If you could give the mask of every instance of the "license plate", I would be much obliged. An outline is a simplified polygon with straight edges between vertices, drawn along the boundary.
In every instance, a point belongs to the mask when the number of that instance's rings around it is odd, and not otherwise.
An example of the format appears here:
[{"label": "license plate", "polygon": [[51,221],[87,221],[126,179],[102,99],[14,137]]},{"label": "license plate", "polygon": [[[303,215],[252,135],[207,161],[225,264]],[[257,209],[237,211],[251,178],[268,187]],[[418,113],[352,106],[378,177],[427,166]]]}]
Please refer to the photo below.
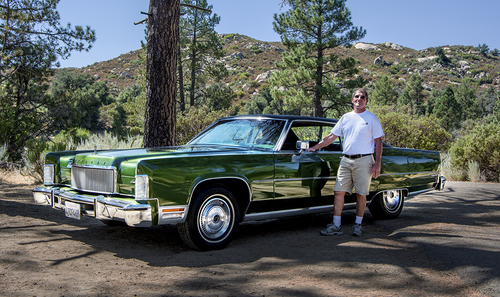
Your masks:
[{"label": "license plate", "polygon": [[66,217],[80,220],[81,216],[80,208],[80,204],[66,201],[65,204],[65,213]]}]

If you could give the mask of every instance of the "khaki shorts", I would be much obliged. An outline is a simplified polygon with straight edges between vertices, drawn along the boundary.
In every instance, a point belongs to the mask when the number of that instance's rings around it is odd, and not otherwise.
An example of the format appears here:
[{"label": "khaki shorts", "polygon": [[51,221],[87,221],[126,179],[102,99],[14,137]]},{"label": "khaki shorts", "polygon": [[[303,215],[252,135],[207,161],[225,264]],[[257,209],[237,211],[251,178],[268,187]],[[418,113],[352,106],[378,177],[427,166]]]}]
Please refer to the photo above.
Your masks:
[{"label": "khaki shorts", "polygon": [[373,155],[366,156],[355,159],[344,157],[341,160],[337,175],[334,191],[353,193],[354,192],[361,195],[368,195],[370,187],[372,176],[371,172],[374,161]]}]

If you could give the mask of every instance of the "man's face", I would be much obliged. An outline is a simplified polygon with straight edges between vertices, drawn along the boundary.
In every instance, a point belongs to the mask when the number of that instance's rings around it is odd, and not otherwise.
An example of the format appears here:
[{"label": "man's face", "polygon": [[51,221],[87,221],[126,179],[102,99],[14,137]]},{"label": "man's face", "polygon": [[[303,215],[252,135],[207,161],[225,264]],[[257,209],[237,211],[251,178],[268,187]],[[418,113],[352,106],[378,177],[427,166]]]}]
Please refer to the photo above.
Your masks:
[{"label": "man's face", "polygon": [[366,106],[367,102],[367,99],[363,92],[359,91],[356,91],[353,96],[352,99],[352,103],[354,107],[355,110],[364,110]]}]

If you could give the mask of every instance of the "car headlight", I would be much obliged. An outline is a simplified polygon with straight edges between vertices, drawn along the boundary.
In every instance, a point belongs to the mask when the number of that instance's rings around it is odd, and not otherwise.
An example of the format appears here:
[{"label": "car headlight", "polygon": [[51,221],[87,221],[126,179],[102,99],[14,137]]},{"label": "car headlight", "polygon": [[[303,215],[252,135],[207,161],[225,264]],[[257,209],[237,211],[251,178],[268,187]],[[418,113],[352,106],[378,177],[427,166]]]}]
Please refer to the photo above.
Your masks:
[{"label": "car headlight", "polygon": [[136,200],[147,199],[149,198],[149,180],[147,175],[136,175],[135,180],[135,198]]},{"label": "car headlight", "polygon": [[54,165],[52,164],[46,164],[44,165],[43,176],[43,181],[44,185],[53,185],[54,183]]}]

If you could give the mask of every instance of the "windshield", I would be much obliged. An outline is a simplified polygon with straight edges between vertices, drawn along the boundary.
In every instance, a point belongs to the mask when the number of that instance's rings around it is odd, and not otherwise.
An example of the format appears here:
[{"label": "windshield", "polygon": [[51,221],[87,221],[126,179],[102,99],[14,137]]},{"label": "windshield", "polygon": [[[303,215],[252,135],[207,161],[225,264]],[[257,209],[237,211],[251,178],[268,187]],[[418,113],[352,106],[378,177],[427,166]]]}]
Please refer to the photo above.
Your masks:
[{"label": "windshield", "polygon": [[221,121],[192,140],[189,144],[217,144],[241,146],[252,147],[256,147],[268,149],[274,148],[283,129],[285,121],[279,120],[238,119],[238,120]]}]

